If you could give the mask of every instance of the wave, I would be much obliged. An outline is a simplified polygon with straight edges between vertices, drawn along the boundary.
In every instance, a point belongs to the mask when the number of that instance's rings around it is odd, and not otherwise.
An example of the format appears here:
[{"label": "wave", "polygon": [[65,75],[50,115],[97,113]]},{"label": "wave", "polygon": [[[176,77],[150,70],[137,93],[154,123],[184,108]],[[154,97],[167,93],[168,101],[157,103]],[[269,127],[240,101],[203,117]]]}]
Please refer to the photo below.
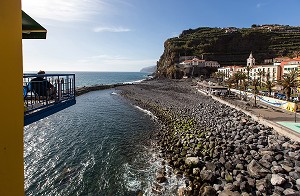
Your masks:
[{"label": "wave", "polygon": [[140,79],[142,80],[138,80],[129,82],[124,82],[121,84],[137,84],[142,82],[146,80],[147,79]]},{"label": "wave", "polygon": [[[178,195],[178,189],[186,186],[185,181],[187,180],[185,176],[181,177],[176,176],[173,170],[170,166],[166,165],[162,165],[163,159],[158,157],[157,153],[153,152],[154,149],[144,152],[143,157],[138,157],[138,161],[143,161],[144,167],[142,168],[137,167],[137,163],[133,163],[131,164],[127,163],[123,165],[124,171],[123,177],[124,179],[126,189],[130,192],[136,194],[141,193],[145,196],[160,195],[165,195],[174,196]],[[161,183],[156,182],[156,174],[160,169],[165,168],[167,175],[166,174],[167,182]]]},{"label": "wave", "polygon": [[142,108],[138,106],[134,105],[134,107],[147,114],[152,117],[152,118],[157,119],[157,118],[153,113],[148,110]]}]

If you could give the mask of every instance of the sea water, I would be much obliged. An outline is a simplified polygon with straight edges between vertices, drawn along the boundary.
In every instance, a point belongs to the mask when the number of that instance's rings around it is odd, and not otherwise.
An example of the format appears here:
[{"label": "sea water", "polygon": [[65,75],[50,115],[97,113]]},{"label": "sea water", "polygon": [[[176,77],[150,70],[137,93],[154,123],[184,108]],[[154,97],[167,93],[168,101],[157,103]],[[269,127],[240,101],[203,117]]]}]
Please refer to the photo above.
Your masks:
[{"label": "sea water", "polygon": [[[152,189],[156,171],[160,166],[161,160],[158,155],[153,134],[157,129],[155,118],[151,113],[133,105],[119,95],[118,91],[112,89],[87,93],[76,98],[77,104],[39,121],[24,127],[24,161],[25,189],[26,195],[63,195],[136,195],[140,190],[146,195],[152,195]],[[166,192],[170,195],[174,194],[180,183],[170,179]],[[81,73],[81,82],[78,77],[76,81],[84,85],[92,84],[90,80],[96,75],[92,74],[88,78],[82,77],[87,73]],[[118,82],[130,82],[143,79],[144,73],[141,77],[132,77],[132,79]],[[108,84],[116,80],[109,80]],[[101,80],[95,79],[96,83]],[[116,76],[121,77],[118,72]]]}]

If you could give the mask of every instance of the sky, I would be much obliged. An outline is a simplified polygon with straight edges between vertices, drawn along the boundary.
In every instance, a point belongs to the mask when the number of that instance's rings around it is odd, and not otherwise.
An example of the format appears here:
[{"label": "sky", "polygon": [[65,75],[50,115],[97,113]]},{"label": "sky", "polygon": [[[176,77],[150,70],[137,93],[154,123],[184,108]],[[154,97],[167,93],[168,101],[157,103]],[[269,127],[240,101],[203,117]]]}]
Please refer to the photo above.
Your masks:
[{"label": "sky", "polygon": [[300,0],[174,0],[22,0],[22,10],[47,29],[47,39],[23,40],[23,71],[37,71],[41,70],[50,71],[123,71],[127,72],[138,71],[144,67],[156,65],[164,49],[164,42],[169,38],[178,36],[183,30],[201,27],[249,27],[253,24],[281,24],[295,26],[300,26],[300,16],[299,12]]}]

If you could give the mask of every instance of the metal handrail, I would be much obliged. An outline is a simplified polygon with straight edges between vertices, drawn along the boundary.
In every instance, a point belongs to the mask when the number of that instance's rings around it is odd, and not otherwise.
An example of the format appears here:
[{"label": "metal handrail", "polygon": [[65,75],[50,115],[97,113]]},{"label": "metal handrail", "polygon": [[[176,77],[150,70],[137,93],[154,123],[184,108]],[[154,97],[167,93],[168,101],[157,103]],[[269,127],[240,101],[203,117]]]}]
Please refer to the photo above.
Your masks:
[{"label": "metal handrail", "polygon": [[[24,102],[24,113],[25,125],[26,123],[26,119],[35,115],[35,119],[40,119],[46,116],[50,115],[55,112],[50,112],[54,107],[56,112],[59,111],[59,106],[63,106],[62,109],[63,109],[70,103],[75,104],[75,74],[30,74],[26,73],[28,74],[23,74],[23,80]],[[42,113],[48,113],[46,115]]]}]

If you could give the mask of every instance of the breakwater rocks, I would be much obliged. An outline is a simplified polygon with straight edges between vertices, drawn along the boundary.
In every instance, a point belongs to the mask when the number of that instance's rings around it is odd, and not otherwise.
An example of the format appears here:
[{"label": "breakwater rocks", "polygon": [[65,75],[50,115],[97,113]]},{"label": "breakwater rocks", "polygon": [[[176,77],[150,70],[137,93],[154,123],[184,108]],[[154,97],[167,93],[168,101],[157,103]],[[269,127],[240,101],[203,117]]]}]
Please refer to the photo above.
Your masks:
[{"label": "breakwater rocks", "polygon": [[109,89],[117,87],[127,85],[131,85],[128,83],[129,84],[118,83],[116,84],[110,84],[104,85],[105,84],[90,86],[79,87],[77,89],[76,87],[75,94],[77,96],[93,91]]},{"label": "breakwater rocks", "polygon": [[292,141],[285,137],[273,132],[271,128],[263,126],[241,112],[215,101],[210,98],[197,93],[190,83],[169,81],[162,82],[153,81],[132,86],[122,87],[123,95],[142,107],[151,111],[159,120],[162,126],[157,133],[161,155],[165,160],[157,175],[156,182],[161,184],[168,183],[168,175],[164,170],[165,163],[172,167],[178,178],[185,176],[187,186],[178,188],[178,195],[286,195],[299,194],[300,188],[300,144]]}]

